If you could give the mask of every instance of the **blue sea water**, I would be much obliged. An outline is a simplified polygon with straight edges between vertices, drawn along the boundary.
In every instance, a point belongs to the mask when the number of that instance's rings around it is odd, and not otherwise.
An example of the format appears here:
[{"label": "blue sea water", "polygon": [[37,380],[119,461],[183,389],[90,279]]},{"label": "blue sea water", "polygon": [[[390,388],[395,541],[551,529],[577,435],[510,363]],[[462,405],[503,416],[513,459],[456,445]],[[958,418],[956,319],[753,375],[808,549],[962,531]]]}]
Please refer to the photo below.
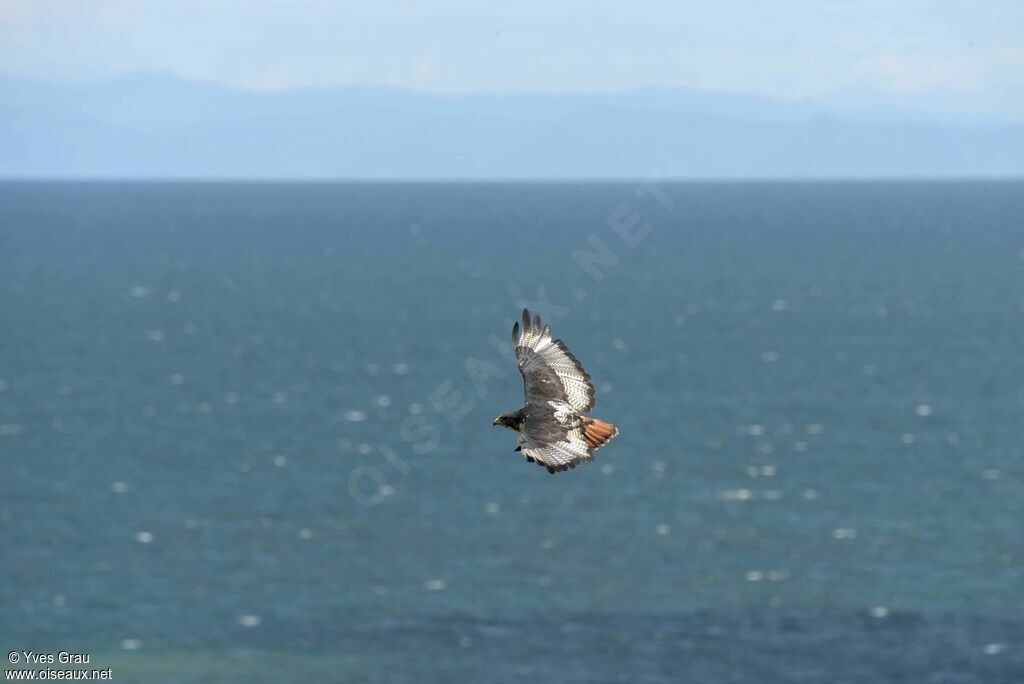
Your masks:
[{"label": "blue sea water", "polygon": [[[159,682],[1024,682],[1024,358],[1024,183],[1019,182],[792,184],[305,184],[0,183],[0,648],[87,652],[118,681]],[[524,303],[543,316],[591,372],[599,395],[594,415],[618,424],[622,434],[593,463],[553,477],[513,452],[515,436],[490,422],[522,401],[522,383],[504,345]]]}]

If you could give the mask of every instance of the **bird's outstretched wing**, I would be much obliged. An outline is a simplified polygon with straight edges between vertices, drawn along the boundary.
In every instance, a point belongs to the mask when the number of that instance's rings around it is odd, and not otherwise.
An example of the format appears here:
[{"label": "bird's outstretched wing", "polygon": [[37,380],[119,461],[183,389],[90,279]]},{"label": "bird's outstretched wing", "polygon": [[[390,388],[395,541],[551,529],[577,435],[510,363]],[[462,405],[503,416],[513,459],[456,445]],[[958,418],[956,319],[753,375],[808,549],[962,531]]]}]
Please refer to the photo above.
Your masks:
[{"label": "bird's outstretched wing", "polygon": [[578,428],[566,432],[561,439],[546,444],[538,443],[526,436],[519,448],[529,462],[535,462],[547,468],[549,473],[555,473],[577,467],[579,464],[595,460],[589,446],[583,436],[583,431]]},{"label": "bird's outstretched wing", "polygon": [[585,413],[592,409],[595,403],[595,392],[590,380],[590,376],[561,340],[552,340],[550,325],[542,326],[540,316],[535,316],[532,321],[528,310],[523,309],[522,331],[518,322],[513,326],[513,343],[519,368],[523,376],[527,404],[546,404],[552,401],[567,403],[578,413]]}]

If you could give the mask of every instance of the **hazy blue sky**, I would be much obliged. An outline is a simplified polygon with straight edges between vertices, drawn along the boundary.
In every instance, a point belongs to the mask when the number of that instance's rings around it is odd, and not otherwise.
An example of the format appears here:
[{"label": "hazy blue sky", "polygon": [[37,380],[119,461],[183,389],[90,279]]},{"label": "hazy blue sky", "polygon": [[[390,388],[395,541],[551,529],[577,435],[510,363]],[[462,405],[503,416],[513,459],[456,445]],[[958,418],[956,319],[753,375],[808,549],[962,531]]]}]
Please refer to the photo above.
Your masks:
[{"label": "hazy blue sky", "polygon": [[864,1],[799,2],[742,0],[685,3],[630,0],[616,3],[507,1],[497,2],[334,2],[303,0],[256,2],[134,0],[3,0],[0,4],[0,74],[38,79],[101,77],[142,70],[155,70],[249,88],[270,89],[352,84],[385,84],[437,91],[522,90],[615,90],[641,85],[681,86],[868,104],[878,102],[1024,116],[1024,1],[988,0],[984,2]]}]

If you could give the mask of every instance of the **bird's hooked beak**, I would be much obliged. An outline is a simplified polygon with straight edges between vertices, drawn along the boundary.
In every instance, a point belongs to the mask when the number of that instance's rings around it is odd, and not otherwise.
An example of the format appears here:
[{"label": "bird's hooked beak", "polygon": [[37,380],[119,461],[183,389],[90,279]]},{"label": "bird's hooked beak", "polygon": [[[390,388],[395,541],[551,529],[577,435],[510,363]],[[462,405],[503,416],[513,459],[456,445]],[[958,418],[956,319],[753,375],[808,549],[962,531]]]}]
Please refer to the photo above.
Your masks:
[{"label": "bird's hooked beak", "polygon": [[515,413],[511,414],[507,413],[498,416],[493,422],[493,426],[501,426],[516,432],[520,432],[519,419],[519,415]]}]

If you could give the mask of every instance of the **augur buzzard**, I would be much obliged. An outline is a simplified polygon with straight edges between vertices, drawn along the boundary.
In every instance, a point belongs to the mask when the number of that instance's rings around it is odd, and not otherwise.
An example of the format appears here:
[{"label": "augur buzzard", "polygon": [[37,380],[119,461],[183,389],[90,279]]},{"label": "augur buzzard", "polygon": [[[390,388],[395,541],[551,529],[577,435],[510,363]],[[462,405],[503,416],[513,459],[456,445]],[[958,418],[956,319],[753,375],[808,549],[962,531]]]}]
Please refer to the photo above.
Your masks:
[{"label": "augur buzzard", "polygon": [[528,462],[535,462],[544,467],[552,474],[574,468],[580,463],[594,460],[593,452],[620,433],[613,424],[583,415],[595,406],[595,393],[590,376],[561,340],[552,340],[550,324],[542,327],[540,316],[535,316],[532,321],[528,309],[523,309],[522,331],[518,322],[513,327],[513,344],[519,368],[524,378],[525,405],[517,411],[503,414],[495,419],[493,424],[503,426],[520,433],[515,451],[523,452]]}]

